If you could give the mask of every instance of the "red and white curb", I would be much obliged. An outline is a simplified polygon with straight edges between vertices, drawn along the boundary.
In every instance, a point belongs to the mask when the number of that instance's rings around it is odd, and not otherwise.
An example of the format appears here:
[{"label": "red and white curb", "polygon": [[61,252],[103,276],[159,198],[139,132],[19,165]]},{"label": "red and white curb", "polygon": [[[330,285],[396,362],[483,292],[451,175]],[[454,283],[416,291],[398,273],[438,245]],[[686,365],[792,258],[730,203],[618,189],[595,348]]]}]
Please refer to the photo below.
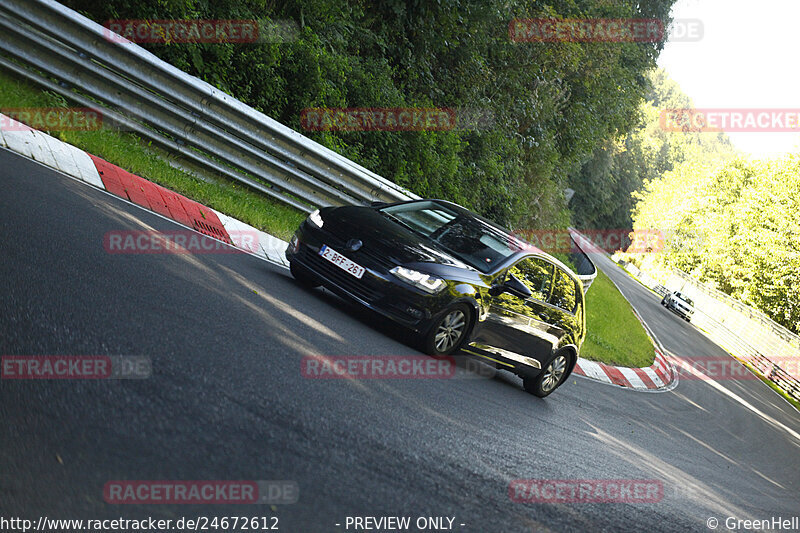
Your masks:
[{"label": "red and white curb", "polygon": [[655,348],[655,357],[653,366],[642,368],[617,367],[580,358],[574,369],[574,374],[586,377],[597,381],[628,388],[647,390],[662,390],[670,387],[676,383],[674,370],[660,348]]},{"label": "red and white curb", "polygon": [[253,255],[282,266],[289,266],[283,254],[289,244],[284,241],[124,170],[119,167],[6,116],[0,115],[0,145],[95,187],[101,189],[195,230],[205,235],[234,246]]}]

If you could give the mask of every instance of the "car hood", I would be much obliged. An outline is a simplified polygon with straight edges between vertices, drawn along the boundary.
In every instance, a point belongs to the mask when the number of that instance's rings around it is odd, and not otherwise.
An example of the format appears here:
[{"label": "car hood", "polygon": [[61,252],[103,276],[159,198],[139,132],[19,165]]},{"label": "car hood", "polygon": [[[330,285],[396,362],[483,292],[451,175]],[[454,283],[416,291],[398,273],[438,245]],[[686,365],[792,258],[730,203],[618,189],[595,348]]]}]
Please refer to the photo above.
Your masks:
[{"label": "car hood", "polygon": [[362,252],[395,264],[412,265],[419,263],[431,263],[429,270],[437,270],[436,266],[473,270],[472,267],[437,246],[433,242],[393,221],[373,208],[354,206],[321,209],[321,215],[324,222],[324,230],[345,242],[355,238],[363,242]]}]

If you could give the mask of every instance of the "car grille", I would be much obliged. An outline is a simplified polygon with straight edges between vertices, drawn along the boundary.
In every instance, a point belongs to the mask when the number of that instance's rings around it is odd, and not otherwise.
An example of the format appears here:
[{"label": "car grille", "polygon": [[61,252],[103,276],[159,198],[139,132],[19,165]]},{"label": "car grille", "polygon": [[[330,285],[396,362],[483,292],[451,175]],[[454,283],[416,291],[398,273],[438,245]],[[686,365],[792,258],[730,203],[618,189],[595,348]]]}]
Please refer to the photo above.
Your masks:
[{"label": "car grille", "polygon": [[366,245],[365,247],[360,249],[355,255],[356,257],[355,261],[358,262],[360,257],[365,257],[368,261],[373,262],[386,268],[386,270],[390,270],[397,265],[392,261],[385,256],[380,254],[374,253],[366,249]]},{"label": "car grille", "polygon": [[310,266],[319,273],[336,285],[342,288],[361,299],[368,302],[372,302],[382,296],[381,292],[369,286],[368,278],[372,275],[367,272],[365,272],[362,278],[358,279],[329,262],[316,253],[312,252],[307,246],[302,246],[300,252],[302,262]]}]

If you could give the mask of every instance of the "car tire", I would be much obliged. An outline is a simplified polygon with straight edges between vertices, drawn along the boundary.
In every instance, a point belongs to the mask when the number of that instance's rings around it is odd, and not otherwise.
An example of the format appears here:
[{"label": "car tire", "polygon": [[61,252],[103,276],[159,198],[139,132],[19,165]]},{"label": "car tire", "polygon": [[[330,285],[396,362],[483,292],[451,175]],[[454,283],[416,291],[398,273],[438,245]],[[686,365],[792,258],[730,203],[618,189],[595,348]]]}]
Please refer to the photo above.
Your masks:
[{"label": "car tire", "polygon": [[557,389],[566,379],[569,367],[572,362],[572,355],[568,352],[557,352],[555,356],[547,363],[539,374],[534,377],[527,377],[523,378],[523,386],[526,391],[538,397],[543,398],[547,396]]},{"label": "car tire", "polygon": [[320,286],[321,282],[313,275],[305,270],[294,262],[290,262],[290,271],[295,280],[306,287],[313,288]]},{"label": "car tire", "polygon": [[666,306],[666,297],[664,297],[663,299],[662,297],[661,304],[662,306]]},{"label": "car tire", "polygon": [[449,355],[459,349],[469,333],[471,312],[470,308],[466,304],[460,303],[449,308],[440,314],[422,338],[422,348],[425,353],[434,356],[440,356]]}]

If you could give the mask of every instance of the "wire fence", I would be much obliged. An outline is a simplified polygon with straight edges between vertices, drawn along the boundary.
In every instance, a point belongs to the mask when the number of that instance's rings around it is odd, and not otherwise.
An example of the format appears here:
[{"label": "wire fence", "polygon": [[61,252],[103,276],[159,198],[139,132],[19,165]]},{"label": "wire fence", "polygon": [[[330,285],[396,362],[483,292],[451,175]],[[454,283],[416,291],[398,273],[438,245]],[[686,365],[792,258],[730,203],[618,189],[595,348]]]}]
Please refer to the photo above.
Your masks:
[{"label": "wire fence", "polygon": [[762,312],[700,281],[686,273],[675,268],[662,284],[633,264],[622,262],[626,270],[647,286],[663,294],[663,288],[670,292],[679,291],[693,300],[695,309],[691,322],[706,332],[713,341],[742,361],[750,365],[760,374],[800,402],[800,337],[771,319]]}]

